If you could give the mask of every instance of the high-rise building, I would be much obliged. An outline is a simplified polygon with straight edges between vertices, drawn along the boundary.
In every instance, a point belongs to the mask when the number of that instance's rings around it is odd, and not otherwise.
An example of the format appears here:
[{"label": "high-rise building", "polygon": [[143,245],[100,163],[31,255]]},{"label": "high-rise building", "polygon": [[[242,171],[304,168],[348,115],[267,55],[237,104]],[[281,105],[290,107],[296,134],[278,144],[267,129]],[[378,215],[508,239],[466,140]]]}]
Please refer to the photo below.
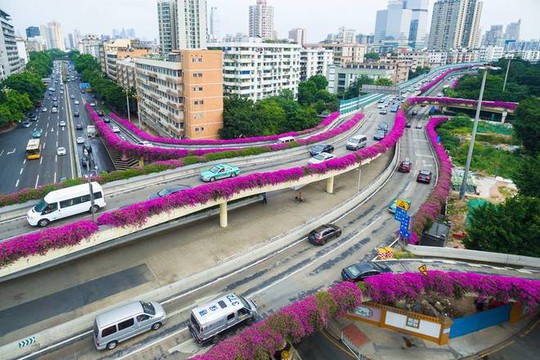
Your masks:
[{"label": "high-rise building", "polygon": [[327,76],[328,66],[332,64],[333,60],[333,54],[332,50],[325,49],[321,47],[322,48],[304,48],[300,50],[300,81],[306,81],[312,76],[318,75]]},{"label": "high-rise building", "polygon": [[134,39],[136,38],[136,34],[134,29],[132,28],[126,30],[126,35],[128,39]]},{"label": "high-rise building", "polygon": [[306,43],[307,43],[306,33],[306,29],[302,28],[296,28],[289,31],[289,35],[288,38],[293,41],[302,46]]},{"label": "high-rise building", "polygon": [[376,41],[392,42],[395,46],[400,47],[408,46],[412,17],[412,10],[405,8],[404,0],[389,0],[386,10],[377,11],[375,33]]},{"label": "high-rise building", "polygon": [[503,25],[492,25],[490,29],[491,30],[486,31],[486,33],[483,40],[482,46],[501,46],[501,45],[503,41]]},{"label": "high-rise building", "polygon": [[159,36],[162,54],[170,53],[174,49],[178,49],[178,34],[177,19],[176,0],[158,0],[157,4],[158,14],[158,20]]},{"label": "high-rise building", "polygon": [[61,27],[60,23],[56,22],[57,21],[52,21],[47,24],[45,28],[45,36],[49,49],[54,49],[65,50]]},{"label": "high-rise building", "polygon": [[223,98],[222,55],[221,51],[191,49],[174,51],[168,55],[167,62],[161,59],[139,58],[135,59],[137,84],[137,93],[140,98],[139,105],[141,121],[162,136],[176,138],[203,139],[217,139],[219,130],[223,125]]},{"label": "high-rise building", "polygon": [[479,25],[482,7],[482,2],[479,0],[439,0],[434,4],[428,48],[436,50],[445,50],[463,48],[473,48],[478,46],[479,36]]},{"label": "high-rise building", "polygon": [[26,31],[26,37],[28,38],[32,38],[38,36],[40,36],[40,32],[39,27],[33,26],[29,26],[31,27],[26,28],[25,33]]},{"label": "high-rise building", "polygon": [[339,27],[339,32],[336,37],[336,42],[340,44],[354,44],[355,42],[355,30],[353,29],[348,29],[345,27],[341,27],[340,29]]},{"label": "high-rise building", "polygon": [[178,49],[201,49],[206,48],[207,34],[207,13],[206,15],[207,4],[207,0],[177,0],[177,12],[178,42],[179,46]]},{"label": "high-rise building", "polygon": [[256,37],[264,39],[274,39],[274,11],[273,6],[267,5],[266,0],[257,0],[256,5],[251,5],[249,8],[249,37]]},{"label": "high-rise building", "polygon": [[7,77],[13,73],[19,72],[24,69],[24,61],[19,57],[16,37],[15,36],[14,28],[11,24],[11,18],[9,14],[0,9],[0,81],[3,81]]},{"label": "high-rise building", "polygon": [[521,19],[517,22],[508,24],[506,28],[506,31],[504,36],[505,40],[510,40],[519,41]]},{"label": "high-rise building", "polygon": [[428,12],[429,0],[404,0],[404,4],[405,8],[411,10],[411,19],[409,33],[409,46],[413,49],[421,49],[427,46],[427,34],[428,16]]},{"label": "high-rise building", "polygon": [[217,7],[211,7],[210,11],[209,28],[209,42],[217,42],[221,41],[220,30],[219,12]]}]

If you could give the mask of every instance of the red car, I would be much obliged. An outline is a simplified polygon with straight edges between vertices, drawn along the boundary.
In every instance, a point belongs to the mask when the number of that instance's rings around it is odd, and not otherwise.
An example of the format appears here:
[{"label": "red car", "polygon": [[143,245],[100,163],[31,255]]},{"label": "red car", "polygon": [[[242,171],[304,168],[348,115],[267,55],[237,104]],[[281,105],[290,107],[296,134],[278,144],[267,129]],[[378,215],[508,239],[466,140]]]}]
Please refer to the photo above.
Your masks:
[{"label": "red car", "polygon": [[398,168],[398,172],[408,173],[410,172],[412,167],[412,163],[409,161],[405,160],[400,163]]},{"label": "red car", "polygon": [[430,171],[424,170],[420,170],[417,176],[416,182],[430,184],[432,178],[432,174]]}]

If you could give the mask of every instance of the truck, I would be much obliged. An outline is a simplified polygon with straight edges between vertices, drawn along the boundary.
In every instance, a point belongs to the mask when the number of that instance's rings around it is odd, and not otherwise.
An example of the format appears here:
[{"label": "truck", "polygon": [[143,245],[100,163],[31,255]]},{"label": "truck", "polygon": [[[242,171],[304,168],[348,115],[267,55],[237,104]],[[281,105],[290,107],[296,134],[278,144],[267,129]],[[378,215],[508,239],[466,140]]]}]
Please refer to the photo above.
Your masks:
[{"label": "truck", "polygon": [[87,135],[89,138],[92,137],[97,137],[98,135],[97,131],[94,125],[88,125],[87,128]]}]

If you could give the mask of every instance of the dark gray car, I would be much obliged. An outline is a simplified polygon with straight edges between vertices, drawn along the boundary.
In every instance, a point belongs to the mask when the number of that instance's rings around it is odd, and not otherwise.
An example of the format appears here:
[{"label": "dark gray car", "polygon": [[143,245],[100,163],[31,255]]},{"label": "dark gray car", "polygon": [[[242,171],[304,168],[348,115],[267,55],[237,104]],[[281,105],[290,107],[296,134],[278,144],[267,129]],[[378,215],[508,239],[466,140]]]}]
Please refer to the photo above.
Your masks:
[{"label": "dark gray car", "polygon": [[175,185],[177,186],[173,186],[166,188],[165,188],[156,193],[150,194],[148,198],[148,200],[150,200],[166,196],[182,191],[186,189],[190,189],[191,187],[190,186],[182,185]]}]

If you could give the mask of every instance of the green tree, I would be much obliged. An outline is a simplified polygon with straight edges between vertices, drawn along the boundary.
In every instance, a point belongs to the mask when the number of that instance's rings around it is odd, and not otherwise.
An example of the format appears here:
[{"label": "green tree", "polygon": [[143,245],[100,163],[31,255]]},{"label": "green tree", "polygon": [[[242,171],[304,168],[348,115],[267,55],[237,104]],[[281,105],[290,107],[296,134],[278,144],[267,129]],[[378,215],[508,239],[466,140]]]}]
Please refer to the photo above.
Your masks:
[{"label": "green tree", "polygon": [[464,244],[468,249],[540,257],[540,237],[540,198],[521,196],[516,196],[508,199],[505,203],[498,205],[488,203],[473,209],[470,214],[470,221],[467,227],[468,236],[464,240]]},{"label": "green tree", "polygon": [[0,126],[5,126],[10,124],[25,119],[25,112],[33,108],[33,105],[27,93],[21,93],[15,90],[11,89],[4,89],[0,98]]},{"label": "green tree", "polygon": [[31,101],[35,104],[40,101],[43,97],[46,88],[39,76],[32,72],[24,71],[25,72],[17,73],[13,74],[6,78],[0,85],[1,88],[7,87],[7,88],[18,91],[20,93],[27,93]]},{"label": "green tree", "polygon": [[522,143],[526,152],[534,156],[540,153],[540,99],[536,97],[530,97],[522,101],[521,101],[514,114],[515,118],[513,124],[517,137]]},{"label": "green tree", "polygon": [[374,52],[370,52],[370,53],[365,54],[364,58],[365,56],[366,61],[371,62],[375,62],[379,60],[380,58],[379,54]]},{"label": "green tree", "polygon": [[535,156],[527,156],[521,160],[519,165],[512,179],[518,188],[521,195],[535,197],[540,199],[540,153]]},{"label": "green tree", "polygon": [[361,75],[360,77],[356,78],[352,84],[345,91],[345,92],[340,94],[342,98],[347,99],[358,97],[361,91],[362,85],[366,84],[367,85],[373,85],[374,83],[373,79],[372,79],[365,75]]},{"label": "green tree", "polygon": [[382,86],[392,86],[393,84],[392,80],[391,79],[383,78],[379,78],[375,81],[375,85]]},{"label": "green tree", "polygon": [[413,71],[409,71],[409,75],[408,78],[409,80],[419,76],[427,73],[431,70],[430,67],[423,67],[419,66]]},{"label": "green tree", "polygon": [[308,80],[308,82],[312,82],[315,86],[317,90],[326,90],[326,89],[328,85],[328,81],[324,76],[320,75],[313,75],[315,76],[311,76]]}]

